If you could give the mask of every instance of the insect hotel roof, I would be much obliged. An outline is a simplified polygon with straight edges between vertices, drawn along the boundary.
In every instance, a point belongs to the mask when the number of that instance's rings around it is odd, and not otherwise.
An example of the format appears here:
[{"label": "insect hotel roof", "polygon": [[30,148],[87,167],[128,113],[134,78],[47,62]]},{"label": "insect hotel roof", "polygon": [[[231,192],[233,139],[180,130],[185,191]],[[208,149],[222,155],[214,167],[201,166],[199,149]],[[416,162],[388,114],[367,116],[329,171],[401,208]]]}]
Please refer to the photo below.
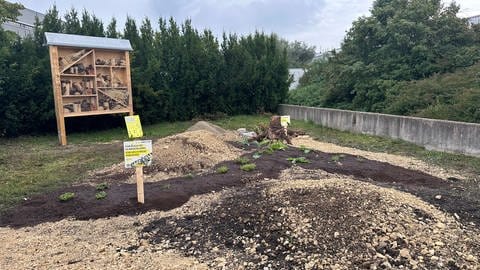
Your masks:
[{"label": "insect hotel roof", "polygon": [[66,47],[89,48],[93,48],[113,50],[129,51],[133,51],[129,40],[121,39],[110,38],[100,37],[84,36],[80,35],[66,34],[46,32],[45,34],[47,42],[47,45],[60,46]]}]

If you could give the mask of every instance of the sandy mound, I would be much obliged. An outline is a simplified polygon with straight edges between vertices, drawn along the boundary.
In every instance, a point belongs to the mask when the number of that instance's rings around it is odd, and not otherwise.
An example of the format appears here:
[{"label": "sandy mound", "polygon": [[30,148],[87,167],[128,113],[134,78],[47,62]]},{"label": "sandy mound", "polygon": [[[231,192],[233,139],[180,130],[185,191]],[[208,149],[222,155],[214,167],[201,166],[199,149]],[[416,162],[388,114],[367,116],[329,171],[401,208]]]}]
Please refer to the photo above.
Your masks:
[{"label": "sandy mound", "polygon": [[[232,146],[229,142],[234,141],[239,138],[233,132],[229,132],[205,122],[200,122],[193,126],[199,130],[185,132],[160,139],[153,143],[153,165],[145,168],[145,182],[157,181],[181,175],[206,171],[215,165],[223,161],[235,159],[242,154],[242,151]],[[124,168],[124,162],[93,172],[90,177],[92,182],[105,181],[109,182],[114,180],[117,184],[119,181],[136,182],[133,178],[134,170]],[[215,130],[213,133],[209,131],[202,129],[204,127]]]},{"label": "sandy mound", "polygon": [[201,130],[208,131],[212,133],[217,135],[221,135],[226,133],[226,130],[214,124],[208,122],[202,121],[200,121],[198,122],[186,130],[189,131],[196,131]]},{"label": "sandy mound", "polygon": [[171,171],[182,173],[187,173],[210,168],[222,161],[235,159],[243,152],[224,141],[220,136],[205,130],[198,130],[196,131],[190,131],[158,140],[153,147],[155,165],[151,167],[156,170]]}]

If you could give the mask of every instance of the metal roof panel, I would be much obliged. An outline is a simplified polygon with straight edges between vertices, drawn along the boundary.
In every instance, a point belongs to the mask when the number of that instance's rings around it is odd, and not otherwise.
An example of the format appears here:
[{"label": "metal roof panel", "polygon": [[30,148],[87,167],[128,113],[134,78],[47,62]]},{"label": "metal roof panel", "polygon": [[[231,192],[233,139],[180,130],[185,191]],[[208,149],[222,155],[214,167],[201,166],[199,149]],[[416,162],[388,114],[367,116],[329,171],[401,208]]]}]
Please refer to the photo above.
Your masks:
[{"label": "metal roof panel", "polygon": [[89,48],[106,49],[128,51],[133,51],[129,40],[123,39],[108,38],[78,35],[46,32],[45,34],[47,41],[47,45],[74,47]]}]

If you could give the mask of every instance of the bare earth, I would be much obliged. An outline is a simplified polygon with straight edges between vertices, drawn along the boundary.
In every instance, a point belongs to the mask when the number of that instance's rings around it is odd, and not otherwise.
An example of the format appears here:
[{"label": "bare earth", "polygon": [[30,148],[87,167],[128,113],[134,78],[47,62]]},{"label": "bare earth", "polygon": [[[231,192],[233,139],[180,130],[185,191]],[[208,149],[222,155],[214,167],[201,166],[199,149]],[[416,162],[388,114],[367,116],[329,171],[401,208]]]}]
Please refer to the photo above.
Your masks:
[{"label": "bare earth", "polygon": [[[55,222],[46,222],[31,226],[16,227],[0,226],[0,269],[309,269],[480,269],[480,232],[478,224],[464,221],[454,213],[447,212],[410,193],[379,185],[356,176],[331,173],[321,169],[292,166],[281,171],[276,179],[256,179],[254,174],[246,175],[244,185],[192,196],[185,204],[167,211],[152,210],[138,215],[124,215],[88,220],[63,219]],[[149,182],[164,181],[168,178],[189,173],[209,174],[219,162],[233,159],[248,152],[234,147],[226,141],[232,140],[232,135],[196,130],[159,140],[155,144],[157,166],[150,169],[147,176]],[[407,157],[363,151],[315,141],[307,137],[295,138],[292,143],[327,153],[345,153],[426,173],[441,179],[452,177],[466,181],[461,172],[444,170]],[[132,180],[119,164],[101,171],[92,172],[91,182],[107,180],[130,183]]]}]

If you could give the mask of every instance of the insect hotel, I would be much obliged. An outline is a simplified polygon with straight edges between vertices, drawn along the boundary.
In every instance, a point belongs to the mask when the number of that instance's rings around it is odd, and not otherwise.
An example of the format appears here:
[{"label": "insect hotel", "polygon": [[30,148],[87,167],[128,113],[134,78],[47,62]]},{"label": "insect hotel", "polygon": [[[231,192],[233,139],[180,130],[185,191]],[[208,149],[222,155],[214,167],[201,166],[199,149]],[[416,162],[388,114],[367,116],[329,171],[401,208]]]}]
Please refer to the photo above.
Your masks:
[{"label": "insect hotel", "polygon": [[46,37],[49,48],[53,88],[59,141],[62,146],[67,144],[65,124],[65,117],[71,117],[111,114],[133,114],[129,51],[133,51],[129,40],[54,33],[46,32]]}]

